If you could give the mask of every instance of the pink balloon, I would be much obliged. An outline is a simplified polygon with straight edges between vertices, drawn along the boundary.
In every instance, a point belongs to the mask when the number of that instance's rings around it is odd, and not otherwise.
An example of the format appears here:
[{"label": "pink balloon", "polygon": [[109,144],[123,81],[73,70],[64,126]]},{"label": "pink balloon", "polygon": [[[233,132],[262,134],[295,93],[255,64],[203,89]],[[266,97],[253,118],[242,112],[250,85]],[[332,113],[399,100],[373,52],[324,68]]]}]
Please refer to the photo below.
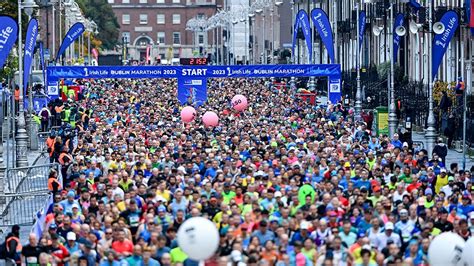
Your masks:
[{"label": "pink balloon", "polygon": [[217,126],[219,121],[218,115],[214,112],[210,111],[208,111],[203,115],[202,120],[205,125],[210,127],[215,126]]},{"label": "pink balloon", "polygon": [[232,105],[233,108],[238,111],[242,111],[247,108],[248,104],[247,98],[245,96],[241,95],[235,95],[232,99],[231,101]]},{"label": "pink balloon", "polygon": [[193,107],[189,106],[185,106],[181,111],[181,118],[183,122],[187,123],[191,122],[195,119],[196,115],[196,111]]}]

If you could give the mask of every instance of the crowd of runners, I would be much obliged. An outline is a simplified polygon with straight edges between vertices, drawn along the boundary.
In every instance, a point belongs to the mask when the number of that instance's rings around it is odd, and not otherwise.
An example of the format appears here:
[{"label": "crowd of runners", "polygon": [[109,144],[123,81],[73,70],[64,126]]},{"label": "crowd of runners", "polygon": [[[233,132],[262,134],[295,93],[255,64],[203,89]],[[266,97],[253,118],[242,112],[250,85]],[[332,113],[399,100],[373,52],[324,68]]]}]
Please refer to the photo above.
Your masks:
[{"label": "crowd of runners", "polygon": [[[352,110],[339,104],[310,104],[296,97],[291,87],[282,86],[277,88],[261,79],[227,79],[208,81],[208,102],[196,108],[198,116],[192,123],[183,123],[180,118],[180,107],[176,95],[176,82],[172,80],[89,80],[75,81],[85,86],[75,100],[53,102],[39,113],[45,128],[55,125],[63,125],[52,131],[47,143],[51,161],[61,164],[61,173],[51,172],[47,186],[54,195],[54,203],[47,215],[43,235],[30,235],[28,245],[21,246],[18,240],[19,227],[15,227],[6,239],[6,256],[20,265],[199,265],[181,250],[176,240],[176,233],[182,223],[190,217],[203,216],[213,221],[219,230],[219,247],[214,257],[206,261],[204,265],[332,265],[337,266],[408,265],[412,266],[427,265],[427,253],[431,239],[443,232],[453,231],[466,240],[474,233],[474,178],[469,169],[459,169],[457,164],[446,165],[441,155],[414,146],[395,135],[393,139],[373,133],[371,118],[355,122]],[[233,111],[230,101],[235,94],[246,95],[250,106],[243,112]],[[210,110],[218,113],[220,121],[217,127],[204,127],[199,116]]]}]

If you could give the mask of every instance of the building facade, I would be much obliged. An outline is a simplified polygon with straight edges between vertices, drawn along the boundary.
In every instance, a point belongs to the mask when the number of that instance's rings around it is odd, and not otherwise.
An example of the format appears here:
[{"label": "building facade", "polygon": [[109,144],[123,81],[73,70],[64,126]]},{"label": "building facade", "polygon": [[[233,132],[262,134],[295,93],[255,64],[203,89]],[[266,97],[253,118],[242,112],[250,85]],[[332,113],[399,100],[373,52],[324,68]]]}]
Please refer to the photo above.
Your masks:
[{"label": "building facade", "polygon": [[193,18],[204,18],[212,16],[223,5],[217,0],[108,0],[116,16],[120,26],[120,34],[122,46],[126,46],[127,50],[127,61],[145,61],[145,57],[148,55],[152,65],[157,63],[158,59],[163,63],[169,63],[179,61],[179,58],[206,57],[213,52],[214,47],[212,47],[213,41],[211,33],[206,31],[196,32],[186,30],[186,25],[187,21]]}]

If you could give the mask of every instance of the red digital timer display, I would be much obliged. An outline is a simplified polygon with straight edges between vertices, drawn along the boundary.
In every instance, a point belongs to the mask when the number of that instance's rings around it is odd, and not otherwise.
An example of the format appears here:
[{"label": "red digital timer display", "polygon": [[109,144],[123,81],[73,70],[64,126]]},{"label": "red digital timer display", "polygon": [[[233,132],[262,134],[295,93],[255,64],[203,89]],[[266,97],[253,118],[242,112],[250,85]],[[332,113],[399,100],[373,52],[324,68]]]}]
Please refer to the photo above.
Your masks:
[{"label": "red digital timer display", "polygon": [[208,62],[207,58],[180,58],[180,64],[183,65],[207,65],[208,63]]}]

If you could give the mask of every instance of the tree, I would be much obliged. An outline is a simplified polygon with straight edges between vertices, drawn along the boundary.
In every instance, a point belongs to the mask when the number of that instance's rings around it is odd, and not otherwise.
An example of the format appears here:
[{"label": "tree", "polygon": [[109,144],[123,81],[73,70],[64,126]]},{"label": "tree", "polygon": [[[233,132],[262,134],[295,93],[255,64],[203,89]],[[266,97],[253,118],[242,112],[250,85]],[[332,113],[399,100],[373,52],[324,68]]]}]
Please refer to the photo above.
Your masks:
[{"label": "tree", "polygon": [[[0,0],[0,14],[10,16],[16,21],[18,20],[18,0]],[[23,12],[22,17],[22,29],[23,27],[22,33],[23,39],[25,38],[26,34],[26,30],[28,23],[28,17]]]},{"label": "tree", "polygon": [[119,40],[119,25],[116,17],[110,5],[107,0],[76,0],[81,9],[84,13],[85,17],[94,21],[97,22],[99,34],[95,37],[102,42],[102,48],[107,49],[111,49],[115,48]]}]

